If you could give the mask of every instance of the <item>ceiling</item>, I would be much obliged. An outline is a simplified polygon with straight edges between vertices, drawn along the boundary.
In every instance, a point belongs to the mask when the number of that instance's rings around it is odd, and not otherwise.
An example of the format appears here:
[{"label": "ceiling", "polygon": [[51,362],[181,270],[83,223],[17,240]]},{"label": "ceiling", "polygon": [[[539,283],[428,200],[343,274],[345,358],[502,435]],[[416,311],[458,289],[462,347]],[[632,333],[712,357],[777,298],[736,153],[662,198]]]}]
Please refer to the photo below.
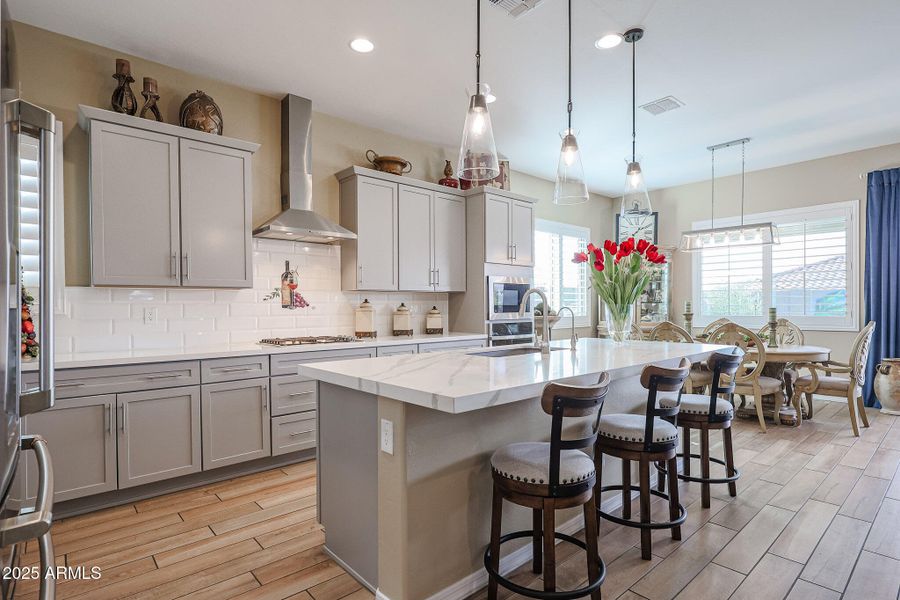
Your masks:
[{"label": "ceiling", "polygon": [[[630,152],[630,45],[599,51],[592,44],[600,33],[640,25],[648,32],[637,48],[638,105],[671,94],[686,106],[656,117],[638,110],[638,150],[651,189],[706,179],[709,169],[708,145],[746,136],[754,139],[748,147],[748,170],[766,168],[900,141],[900,39],[896,35],[900,4],[897,0],[574,0],[574,119],[590,189],[608,195],[619,195],[624,182],[625,158]],[[272,95],[290,92],[312,98],[316,110],[415,139],[453,147],[458,144],[467,102],[465,88],[474,82],[474,2],[422,0],[258,0],[158,0],[151,5],[103,0],[8,0],[13,19]],[[518,20],[485,2],[482,9],[482,76],[499,98],[490,108],[498,150],[509,158],[513,169],[554,179],[559,149],[558,132],[565,127],[566,2],[547,0]],[[724,174],[739,170],[739,152],[717,154],[717,169]],[[377,45],[370,55],[357,54],[348,48],[350,38],[365,35]]]}]

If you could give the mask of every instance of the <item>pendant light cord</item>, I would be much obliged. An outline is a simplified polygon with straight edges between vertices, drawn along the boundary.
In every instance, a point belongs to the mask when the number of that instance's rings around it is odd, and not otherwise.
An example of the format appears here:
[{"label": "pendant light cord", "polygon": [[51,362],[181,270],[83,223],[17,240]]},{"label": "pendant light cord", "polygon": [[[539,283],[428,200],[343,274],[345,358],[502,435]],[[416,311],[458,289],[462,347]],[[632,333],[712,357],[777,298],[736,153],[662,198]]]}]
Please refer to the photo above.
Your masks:
[{"label": "pendant light cord", "polygon": [[568,0],[568,101],[567,105],[568,123],[568,129],[567,133],[571,133],[572,127],[572,112],[573,108],[572,95],[572,1]]},{"label": "pendant light cord", "polygon": [[741,228],[743,231],[744,223],[744,216],[745,194],[745,148],[746,142],[745,140],[741,142],[741,148],[742,154],[741,158],[742,162],[741,167]]},{"label": "pendant light cord", "polygon": [[481,0],[476,0],[476,52],[475,56],[476,60],[476,87],[475,94],[480,94],[480,60],[481,60],[480,43],[481,9],[480,11],[481,4]]},{"label": "pendant light cord", "polygon": [[713,229],[715,228],[714,221],[714,213],[715,191],[715,148],[711,148],[711,221],[710,228]]},{"label": "pendant light cord", "polygon": [[637,40],[632,42],[632,162],[636,162],[635,158],[636,138],[636,48]]}]

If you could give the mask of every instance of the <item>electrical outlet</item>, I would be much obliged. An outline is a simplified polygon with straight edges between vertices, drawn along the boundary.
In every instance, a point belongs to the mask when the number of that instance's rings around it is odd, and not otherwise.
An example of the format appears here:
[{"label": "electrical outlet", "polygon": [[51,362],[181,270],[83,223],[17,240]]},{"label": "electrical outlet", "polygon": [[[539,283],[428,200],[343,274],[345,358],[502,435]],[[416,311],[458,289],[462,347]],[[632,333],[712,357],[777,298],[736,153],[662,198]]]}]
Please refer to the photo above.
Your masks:
[{"label": "electrical outlet", "polygon": [[393,455],[393,422],[386,419],[381,419],[381,440],[380,445],[382,451],[390,455]]},{"label": "electrical outlet", "polygon": [[157,323],[158,319],[158,307],[145,307],[143,310],[143,323],[146,325],[152,325]]}]

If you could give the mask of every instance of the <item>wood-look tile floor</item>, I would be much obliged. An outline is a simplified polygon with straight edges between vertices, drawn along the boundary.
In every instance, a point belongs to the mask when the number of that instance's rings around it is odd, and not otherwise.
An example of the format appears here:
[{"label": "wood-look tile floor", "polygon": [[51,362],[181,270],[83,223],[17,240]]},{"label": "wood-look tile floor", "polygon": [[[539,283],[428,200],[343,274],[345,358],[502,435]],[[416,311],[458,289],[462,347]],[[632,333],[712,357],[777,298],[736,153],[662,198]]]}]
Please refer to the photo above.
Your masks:
[{"label": "wood-look tile floor", "polygon": [[[898,600],[900,596],[900,418],[867,410],[871,428],[861,428],[861,437],[852,437],[846,403],[817,400],[814,418],[798,428],[770,426],[766,434],[759,432],[756,419],[734,421],[735,462],[742,471],[736,499],[728,496],[726,486],[713,486],[711,508],[701,508],[699,483],[681,483],[680,494],[688,513],[681,542],[671,541],[668,529],[653,533],[653,560],[641,560],[638,530],[601,521],[600,553],[609,570],[602,591],[604,599],[639,600],[815,600]],[[573,589],[586,584],[585,556],[566,543],[557,547],[557,581],[560,589]],[[510,575],[519,584],[541,589],[541,577],[532,573],[528,563]],[[653,519],[666,520],[668,513],[664,500],[653,500]],[[712,456],[721,456],[721,435],[711,434]],[[500,588],[500,598],[520,598]],[[486,599],[484,589],[469,600]],[[640,514],[636,499],[631,514]]]},{"label": "wood-look tile floor", "polygon": [[[54,522],[52,533],[58,565],[101,567],[103,576],[96,580],[58,580],[57,599],[93,600],[136,598],[158,600],[180,598],[220,600],[230,599],[357,600],[374,598],[323,552],[324,533],[316,521],[316,464],[310,461]],[[18,581],[15,599],[37,599],[37,581]],[[23,557],[23,566],[37,562],[37,543],[30,543]]]}]

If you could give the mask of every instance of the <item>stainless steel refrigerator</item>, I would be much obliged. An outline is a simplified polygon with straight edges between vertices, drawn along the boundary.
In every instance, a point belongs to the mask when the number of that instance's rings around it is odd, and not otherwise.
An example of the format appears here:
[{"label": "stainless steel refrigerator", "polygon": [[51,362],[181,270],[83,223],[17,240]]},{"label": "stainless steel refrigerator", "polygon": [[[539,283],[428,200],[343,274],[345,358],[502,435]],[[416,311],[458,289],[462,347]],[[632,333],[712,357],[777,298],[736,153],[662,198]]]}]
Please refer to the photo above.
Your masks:
[{"label": "stainless steel refrigerator", "polygon": [[[0,144],[0,281],[3,287],[0,303],[0,327],[7,332],[7,344],[0,344],[0,386],[3,395],[0,419],[0,552],[3,562],[0,566],[16,566],[18,553],[26,540],[37,540],[40,553],[41,600],[49,600],[55,597],[55,577],[46,577],[48,570],[54,568],[54,555],[49,531],[52,520],[53,473],[46,441],[37,436],[22,436],[22,419],[25,415],[52,407],[54,401],[53,356],[53,252],[54,114],[18,98],[15,68],[15,47],[5,2],[0,0],[0,78],[2,82],[2,130]],[[22,268],[24,255],[37,261],[37,302],[34,322],[36,341],[40,343],[37,362],[39,383],[36,389],[24,389],[22,375]],[[10,501],[10,492],[22,452],[35,452],[38,468],[38,492],[34,507],[20,508]],[[3,598],[13,597],[15,580],[4,575],[0,582]]]}]

